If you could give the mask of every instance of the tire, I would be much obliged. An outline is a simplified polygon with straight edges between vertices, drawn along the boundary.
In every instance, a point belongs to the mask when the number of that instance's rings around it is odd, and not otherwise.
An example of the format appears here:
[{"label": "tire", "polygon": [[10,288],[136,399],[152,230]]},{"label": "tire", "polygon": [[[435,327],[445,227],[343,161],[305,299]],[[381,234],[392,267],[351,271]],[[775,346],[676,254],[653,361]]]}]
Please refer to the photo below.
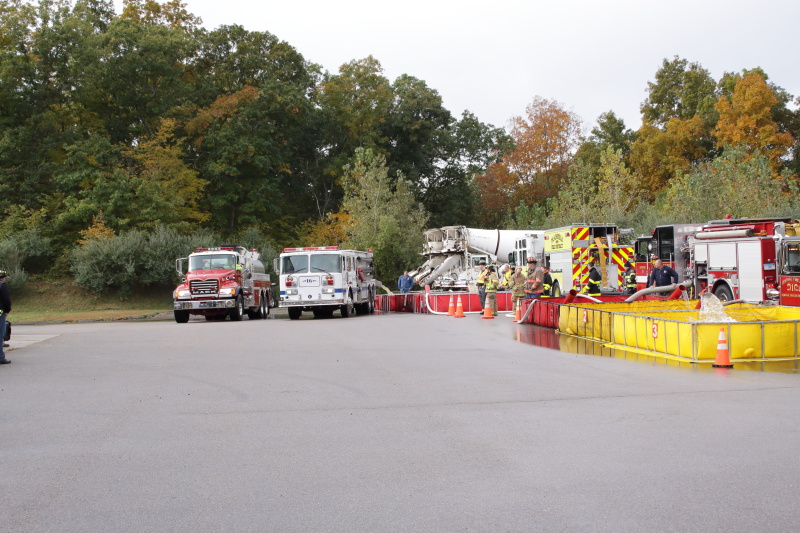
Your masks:
[{"label": "tire", "polygon": [[230,311],[230,317],[232,321],[242,321],[244,314],[244,305],[242,295],[238,295],[236,299],[234,309]]},{"label": "tire", "polygon": [[342,318],[348,318],[352,316],[354,310],[354,306],[352,302],[352,298],[348,297],[347,301],[340,309]]},{"label": "tire", "polygon": [[261,299],[261,308],[260,306],[261,314],[261,318],[266,319],[269,315],[269,311],[270,307],[269,302],[269,292],[263,292]]},{"label": "tire", "polygon": [[174,310],[174,317],[176,322],[179,323],[186,323],[189,321],[189,317],[190,315],[188,311],[182,310]]},{"label": "tire", "polygon": [[302,311],[298,308],[291,307],[289,308],[288,309],[288,314],[290,319],[292,320],[296,320],[300,318]]},{"label": "tire", "polygon": [[375,297],[374,292],[370,290],[367,304],[368,308],[368,314],[374,314],[375,310]]},{"label": "tire", "polygon": [[730,288],[726,284],[719,285],[713,292],[715,296],[721,301],[724,302],[733,300],[733,295]]}]

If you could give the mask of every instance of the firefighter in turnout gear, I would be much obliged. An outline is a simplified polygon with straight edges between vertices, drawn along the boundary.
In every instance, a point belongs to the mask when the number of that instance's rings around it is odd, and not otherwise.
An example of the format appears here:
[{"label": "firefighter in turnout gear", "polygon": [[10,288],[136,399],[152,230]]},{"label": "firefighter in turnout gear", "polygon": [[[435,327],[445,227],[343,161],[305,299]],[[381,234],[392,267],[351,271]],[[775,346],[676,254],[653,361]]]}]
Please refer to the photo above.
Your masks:
[{"label": "firefighter in turnout gear", "polygon": [[487,273],[483,278],[485,286],[485,294],[492,312],[492,316],[497,316],[498,312],[497,299],[497,293],[500,283],[499,278],[495,272],[495,268],[494,265],[488,265],[486,269]]},{"label": "firefighter in turnout gear", "polygon": [[540,298],[544,290],[543,285],[543,274],[541,269],[528,267],[528,272],[526,277],[525,290],[526,299],[531,299]]},{"label": "firefighter in turnout gear", "polygon": [[637,286],[636,273],[633,267],[630,262],[626,261],[624,265],[626,269],[624,274],[625,286],[625,294],[632,295],[637,291]]},{"label": "firefighter in turnout gear", "polygon": [[485,289],[485,277],[488,273],[488,269],[486,266],[486,260],[481,259],[479,263],[480,272],[477,277],[477,283],[476,283],[478,291],[481,310],[485,305],[486,292]]},{"label": "firefighter in turnout gear", "polygon": [[588,263],[589,269],[589,276],[588,283],[585,289],[585,293],[592,296],[601,296],[600,286],[602,281],[602,275],[596,267],[595,263],[593,260]]},{"label": "firefighter in turnout gear", "polygon": [[552,292],[553,280],[550,274],[550,269],[548,265],[542,266],[543,276],[543,292],[541,296],[543,298],[548,298],[552,296]]}]

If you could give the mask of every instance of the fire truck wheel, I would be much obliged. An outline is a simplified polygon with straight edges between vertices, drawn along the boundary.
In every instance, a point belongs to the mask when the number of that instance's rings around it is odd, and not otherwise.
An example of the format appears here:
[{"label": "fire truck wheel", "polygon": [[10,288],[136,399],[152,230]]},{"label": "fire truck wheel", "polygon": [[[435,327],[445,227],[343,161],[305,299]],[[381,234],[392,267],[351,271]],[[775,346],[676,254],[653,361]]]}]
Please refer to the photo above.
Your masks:
[{"label": "fire truck wheel", "polygon": [[243,300],[240,294],[236,299],[235,305],[234,309],[230,311],[230,317],[232,321],[242,321],[244,314],[244,305]]},{"label": "fire truck wheel", "polygon": [[268,302],[269,296],[269,292],[263,292],[261,299],[261,319],[266,319],[269,315],[270,309],[269,300]]},{"label": "fire truck wheel", "polygon": [[189,316],[190,316],[188,311],[179,310],[175,310],[174,312],[174,316],[177,323],[187,323],[189,320]]},{"label": "fire truck wheel", "polygon": [[288,308],[288,314],[290,319],[292,320],[296,320],[300,318],[302,310],[298,308],[289,307],[291,308]]},{"label": "fire truck wheel", "polygon": [[375,310],[375,297],[374,292],[370,291],[367,305],[368,307],[368,314],[374,314]]},{"label": "fire truck wheel", "polygon": [[714,294],[719,300],[724,302],[726,301],[730,301],[734,298],[730,289],[727,285],[721,285],[714,289]]},{"label": "fire truck wheel", "polygon": [[341,317],[346,318],[353,316],[354,307],[352,301],[349,297],[347,303],[341,306]]}]

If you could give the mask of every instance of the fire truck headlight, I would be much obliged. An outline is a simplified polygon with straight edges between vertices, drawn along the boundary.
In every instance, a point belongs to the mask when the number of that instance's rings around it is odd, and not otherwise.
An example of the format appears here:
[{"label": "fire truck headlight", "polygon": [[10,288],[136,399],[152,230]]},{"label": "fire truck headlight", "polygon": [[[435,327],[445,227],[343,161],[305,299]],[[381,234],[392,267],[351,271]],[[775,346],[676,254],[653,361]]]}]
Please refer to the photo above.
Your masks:
[{"label": "fire truck headlight", "polygon": [[778,289],[774,288],[768,288],[766,292],[768,298],[773,299],[778,299],[780,295],[780,291]]},{"label": "fire truck headlight", "polygon": [[233,297],[235,294],[235,288],[221,288],[219,292],[220,297]]},{"label": "fire truck headlight", "polygon": [[335,293],[335,289],[333,288],[323,288],[322,291],[323,294],[333,294]]},{"label": "fire truck headlight", "polygon": [[298,294],[298,290],[296,289],[287,289],[286,292],[287,295],[296,295]]},{"label": "fire truck headlight", "polygon": [[190,296],[190,291],[188,290],[176,290],[174,293],[174,298],[176,299],[180,299],[189,298]]}]

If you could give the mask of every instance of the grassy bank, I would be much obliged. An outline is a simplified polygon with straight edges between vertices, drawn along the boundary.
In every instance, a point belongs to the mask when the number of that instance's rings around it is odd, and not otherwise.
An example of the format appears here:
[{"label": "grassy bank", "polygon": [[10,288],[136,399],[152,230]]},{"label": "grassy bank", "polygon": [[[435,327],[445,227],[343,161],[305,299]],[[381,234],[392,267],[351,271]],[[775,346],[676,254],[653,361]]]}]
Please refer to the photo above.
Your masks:
[{"label": "grassy bank", "polygon": [[91,320],[114,320],[139,317],[148,317],[171,311],[172,294],[170,289],[152,290],[144,291],[125,297],[113,293],[107,294],[99,294],[86,291],[70,280],[47,281],[31,279],[24,288],[11,292],[13,312],[8,317],[14,323],[69,322]]}]

